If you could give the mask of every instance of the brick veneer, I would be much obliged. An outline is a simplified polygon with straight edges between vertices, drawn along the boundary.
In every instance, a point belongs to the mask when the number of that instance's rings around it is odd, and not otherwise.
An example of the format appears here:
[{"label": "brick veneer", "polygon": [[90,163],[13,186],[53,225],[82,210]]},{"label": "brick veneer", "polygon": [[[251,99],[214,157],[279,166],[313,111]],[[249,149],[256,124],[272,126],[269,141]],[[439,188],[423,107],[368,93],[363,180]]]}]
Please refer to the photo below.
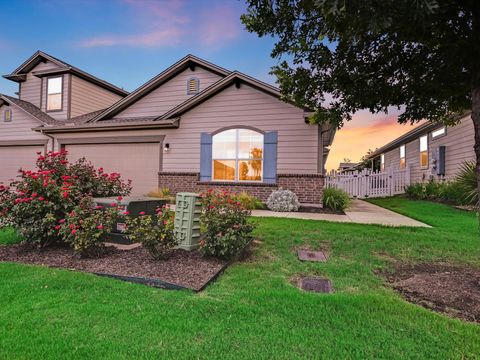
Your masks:
[{"label": "brick veneer", "polygon": [[281,174],[277,175],[277,184],[251,183],[210,182],[199,182],[199,173],[193,172],[159,172],[159,188],[168,187],[173,195],[179,192],[201,192],[210,188],[217,189],[225,189],[236,192],[247,192],[257,197],[263,201],[266,201],[271,192],[281,187],[293,191],[298,197],[300,202],[304,204],[321,204],[323,189],[323,176],[316,174]]}]

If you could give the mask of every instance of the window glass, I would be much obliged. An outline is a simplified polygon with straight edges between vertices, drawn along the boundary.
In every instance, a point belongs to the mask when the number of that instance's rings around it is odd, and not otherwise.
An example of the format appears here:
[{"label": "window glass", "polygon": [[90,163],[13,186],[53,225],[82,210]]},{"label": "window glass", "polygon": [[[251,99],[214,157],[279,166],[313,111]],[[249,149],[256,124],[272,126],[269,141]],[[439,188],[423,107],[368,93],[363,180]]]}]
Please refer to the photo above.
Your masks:
[{"label": "window glass", "polygon": [[47,111],[56,110],[60,110],[62,107],[62,77],[57,77],[53,78],[48,78],[47,87]]},{"label": "window glass", "polygon": [[421,137],[420,138],[420,166],[423,167],[428,167],[428,136],[426,135]]},{"label": "window glass", "polygon": [[213,136],[212,151],[213,169],[212,180],[227,181],[262,181],[263,177],[263,134],[247,129],[232,129],[224,131]]},{"label": "window glass", "polygon": [[401,145],[403,146],[400,146],[400,169],[404,169],[405,167],[406,162],[405,159],[405,145]]},{"label": "window glass", "polygon": [[441,128],[436,130],[432,132],[432,138],[434,138],[444,135],[446,130],[445,127],[443,127]]},{"label": "window glass", "polygon": [[4,111],[4,122],[11,122],[12,120],[12,110],[10,109],[8,109]]},{"label": "window glass", "polygon": [[383,171],[385,168],[385,155],[383,154],[381,154],[381,170]]}]

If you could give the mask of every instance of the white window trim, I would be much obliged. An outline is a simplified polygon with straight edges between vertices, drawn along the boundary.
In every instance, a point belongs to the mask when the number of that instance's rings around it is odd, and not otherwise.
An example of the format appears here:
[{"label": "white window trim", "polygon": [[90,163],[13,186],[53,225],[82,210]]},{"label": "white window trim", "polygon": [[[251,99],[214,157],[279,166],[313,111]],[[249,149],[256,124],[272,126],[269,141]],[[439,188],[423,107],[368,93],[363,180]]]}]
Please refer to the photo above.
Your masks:
[{"label": "white window trim", "polygon": [[[46,102],[45,106],[46,112],[62,112],[63,110],[63,106],[64,86],[64,77],[65,76],[62,75],[58,76],[53,76],[47,77],[46,86]],[[61,80],[61,89],[60,93],[55,93],[49,94],[49,81],[52,79],[57,79],[60,78]],[[48,109],[48,101],[49,95],[58,95],[56,94],[60,94],[60,108],[56,109]]]},{"label": "white window trim", "polygon": [[380,156],[380,170],[383,171],[385,170],[385,155],[383,152]]},{"label": "white window trim", "polygon": [[[429,138],[428,134],[426,135],[424,135],[419,138],[419,164],[422,170],[423,169],[428,169],[430,163],[429,156],[429,146],[430,146],[429,142]],[[421,156],[422,152],[427,152],[427,163],[426,165],[422,165],[421,160]],[[422,151],[421,144],[421,139],[424,138],[426,139],[426,150],[424,150]]]},{"label": "white window trim", "polygon": [[[239,158],[239,130],[242,130],[242,128],[234,128],[235,132],[235,137],[236,147],[235,151],[236,155],[236,158],[214,158],[212,152],[212,172],[211,177],[212,181],[217,182],[242,183],[264,183],[264,172],[265,168],[264,163],[264,146],[265,148],[264,139],[264,134],[258,132],[254,130],[250,130],[262,135],[263,140],[262,149],[262,158],[249,158],[247,159],[243,158]],[[239,180],[239,161],[249,161],[251,160],[261,160],[262,168],[261,180]],[[214,174],[215,170],[214,165],[215,160],[224,161],[235,161],[235,180],[214,179]],[[218,135],[225,131],[231,130],[233,129],[229,129],[223,131],[216,134],[212,137],[212,146],[213,148],[214,136]]]}]

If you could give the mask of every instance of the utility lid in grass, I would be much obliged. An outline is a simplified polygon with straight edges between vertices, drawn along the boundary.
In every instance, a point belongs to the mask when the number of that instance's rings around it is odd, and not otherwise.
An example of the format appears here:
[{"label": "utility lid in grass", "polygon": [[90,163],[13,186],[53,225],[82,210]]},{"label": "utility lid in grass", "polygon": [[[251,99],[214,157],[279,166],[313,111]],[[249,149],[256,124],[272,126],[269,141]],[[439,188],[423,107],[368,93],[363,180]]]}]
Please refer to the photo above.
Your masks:
[{"label": "utility lid in grass", "polygon": [[316,277],[305,277],[301,279],[300,284],[300,288],[305,291],[313,292],[326,293],[331,293],[333,292],[333,288],[330,280],[328,279]]},{"label": "utility lid in grass", "polygon": [[299,250],[297,254],[299,259],[299,260],[304,261],[325,262],[329,259],[326,253],[322,251],[301,250]]}]

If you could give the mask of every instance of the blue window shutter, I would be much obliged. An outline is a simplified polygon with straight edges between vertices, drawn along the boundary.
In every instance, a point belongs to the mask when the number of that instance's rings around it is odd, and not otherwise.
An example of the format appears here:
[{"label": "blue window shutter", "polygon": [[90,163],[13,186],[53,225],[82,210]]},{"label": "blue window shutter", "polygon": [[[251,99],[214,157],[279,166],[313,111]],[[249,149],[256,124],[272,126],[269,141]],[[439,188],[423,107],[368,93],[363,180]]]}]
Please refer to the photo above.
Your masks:
[{"label": "blue window shutter", "polygon": [[201,133],[201,137],[200,160],[200,181],[211,181],[212,173],[212,135],[208,133]]},{"label": "blue window shutter", "polygon": [[278,132],[276,131],[272,131],[264,133],[264,183],[277,183],[277,154]]}]

